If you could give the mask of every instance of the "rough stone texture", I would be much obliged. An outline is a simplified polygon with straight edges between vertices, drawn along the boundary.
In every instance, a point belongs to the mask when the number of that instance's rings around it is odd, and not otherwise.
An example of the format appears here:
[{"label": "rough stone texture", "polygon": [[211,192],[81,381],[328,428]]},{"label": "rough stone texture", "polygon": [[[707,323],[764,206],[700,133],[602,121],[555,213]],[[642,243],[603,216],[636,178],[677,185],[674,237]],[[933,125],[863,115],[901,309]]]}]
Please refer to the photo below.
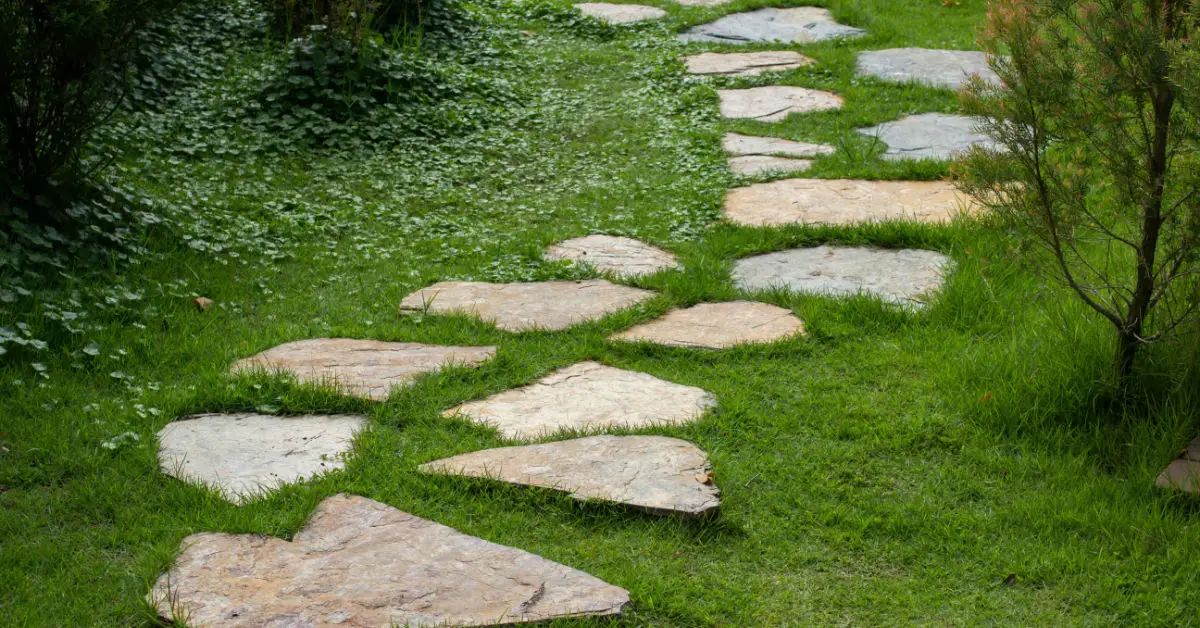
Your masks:
[{"label": "rough stone texture", "polygon": [[1190,443],[1186,449],[1173,461],[1165,469],[1156,479],[1156,486],[1161,488],[1174,489],[1192,493],[1200,493],[1200,436]]},{"label": "rough stone texture", "polygon": [[891,160],[942,159],[951,159],[977,145],[990,150],[1002,150],[1001,146],[986,135],[974,132],[975,127],[981,122],[979,118],[965,116],[935,113],[909,116],[873,127],[858,129],[859,133],[869,136],[877,137],[888,147],[882,158]]},{"label": "rough stone texture", "polygon": [[957,192],[952,184],[942,182],[789,179],[732,189],[726,194],[724,214],[733,223],[746,226],[776,226],[792,224],[845,225],[871,221],[908,220],[923,222],[945,222],[968,205],[968,200]]},{"label": "rough stone texture", "polygon": [[562,617],[618,614],[629,601],[629,593],[585,573],[514,548],[488,542],[362,497],[339,494],[322,501],[305,527],[290,542],[270,536],[198,533],[184,539],[176,564],[159,578],[148,596],[162,617],[185,616],[192,628],[227,627],[295,627],[482,626],[547,620]]},{"label": "rough stone texture", "polygon": [[721,5],[733,1],[731,0],[676,0],[677,3],[683,6],[704,6],[704,7]]},{"label": "rough stone texture", "polygon": [[490,478],[512,483],[553,489],[570,492],[574,498],[612,501],[658,512],[697,515],[718,508],[720,491],[711,480],[712,467],[703,451],[687,441],[659,436],[622,436],[602,435],[550,443],[485,450],[430,462],[420,467],[422,472]]},{"label": "rough stone texture", "polygon": [[573,6],[586,15],[593,17],[612,24],[625,24],[654,19],[659,19],[667,15],[664,10],[654,7],[630,4],[592,3],[580,3]]},{"label": "rough stone texture", "polygon": [[677,266],[677,260],[672,254],[632,238],[603,235],[592,235],[565,241],[548,248],[546,258],[552,260],[569,260],[586,262],[598,271],[627,276],[644,276]]},{"label": "rough stone texture", "polygon": [[804,158],[828,155],[835,152],[835,148],[829,145],[815,144],[782,139],[773,137],[749,136],[733,133],[727,133],[723,139],[723,148],[727,153],[737,156],[764,156],[775,155]]},{"label": "rough stone texture", "polygon": [[393,388],[409,385],[420,374],[435,371],[450,365],[475,366],[495,356],[495,347],[446,346],[350,339],[326,338],[289,342],[237,362],[232,367],[233,372],[261,369],[291,373],[301,382],[334,384],[352,395],[378,400],[384,400]]},{"label": "rough stone texture", "polygon": [[782,86],[766,86],[746,89],[718,90],[721,115],[727,118],[752,119],[765,122],[775,122],[783,120],[790,114],[840,109],[843,103],[842,98],[832,93],[800,87]]},{"label": "rough stone texture", "polygon": [[664,345],[720,349],[747,343],[767,343],[804,333],[803,323],[789,310],[765,303],[746,301],[720,303],[707,303],[669,312],[662,318],[642,324],[612,336],[612,340],[633,341],[646,341]]},{"label": "rough stone texture", "polygon": [[733,44],[760,42],[811,43],[832,39],[865,35],[864,30],[836,23],[827,9],[815,7],[797,7],[784,9],[765,8],[752,11],[727,15],[710,23],[694,27],[676,37],[683,42],[711,42]]},{"label": "rough stone texture", "polygon": [[555,372],[530,385],[500,393],[482,400],[470,402],[442,413],[446,417],[459,415],[494,428],[508,439],[534,439],[552,434],[562,429],[588,431],[617,426],[632,428],[656,425],[689,423],[717,404],[712,394],[699,388],[669,382],[644,373],[624,370],[589,361],[575,364]]},{"label": "rough stone texture", "polygon": [[780,71],[802,67],[815,63],[813,59],[792,51],[765,51],[745,53],[715,53],[709,52],[685,57],[688,73],[695,75],[711,75],[756,76],[769,71]]},{"label": "rough stone texture", "polygon": [[812,167],[812,160],[793,159],[760,155],[732,156],[728,160],[730,170],[735,174],[745,176],[756,176],[768,174],[802,172]]},{"label": "rough stone texture", "polygon": [[287,483],[302,481],[324,472],[344,468],[343,456],[350,451],[355,434],[366,425],[366,417],[349,415],[284,417],[253,414],[205,414],[182,418],[167,425],[158,432],[159,449],[158,456],[162,472],[187,482],[215,487],[231,502],[240,503]]},{"label": "rough stone texture", "polygon": [[793,249],[742,259],[735,264],[733,277],[738,287],[748,290],[781,288],[797,292],[835,296],[852,295],[862,293],[877,296],[886,302],[919,307],[939,288],[952,263],[948,257],[933,251],[908,249],[893,250],[820,246],[813,248]]},{"label": "rough stone texture", "polygon": [[971,76],[978,75],[989,84],[999,84],[999,78],[988,65],[986,53],[977,51],[942,50],[918,48],[901,48],[860,52],[857,61],[857,73],[895,82],[915,81],[931,86],[957,89],[965,85]]},{"label": "rough stone texture", "polygon": [[655,292],[613,284],[605,280],[595,280],[500,284],[477,282],[440,282],[404,297],[400,307],[401,312],[458,313],[477,316],[504,330],[518,332],[534,330],[561,330],[583,322],[598,319],[651,298]]}]

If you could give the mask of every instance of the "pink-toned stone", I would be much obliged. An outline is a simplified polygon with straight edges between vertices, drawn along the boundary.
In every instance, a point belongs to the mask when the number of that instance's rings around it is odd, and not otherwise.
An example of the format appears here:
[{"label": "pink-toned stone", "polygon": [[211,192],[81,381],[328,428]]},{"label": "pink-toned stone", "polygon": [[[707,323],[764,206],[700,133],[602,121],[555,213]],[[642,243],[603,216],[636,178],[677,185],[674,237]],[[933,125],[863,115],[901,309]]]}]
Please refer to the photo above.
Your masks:
[{"label": "pink-toned stone", "polygon": [[1196,437],[1179,456],[1179,457],[1170,463],[1167,467],[1156,479],[1156,486],[1163,488],[1175,489],[1191,493],[1200,493],[1200,437]]},{"label": "pink-toned stone", "polygon": [[746,226],[777,226],[793,224],[844,225],[887,220],[904,220],[935,223],[946,222],[969,205],[969,200],[947,182],[802,179],[787,179],[732,189],[728,192],[725,202],[725,215],[733,223]]},{"label": "pink-toned stone", "polygon": [[614,335],[610,339],[622,341],[645,341],[663,345],[720,349],[748,343],[769,343],[804,333],[803,323],[789,310],[765,303],[746,301],[707,303],[669,312],[662,318],[645,323]]},{"label": "pink-toned stone", "polygon": [[695,75],[713,75],[756,76],[765,72],[789,70],[813,64],[815,60],[793,51],[764,51],[745,53],[718,53],[708,52],[689,56],[685,58],[688,73]]},{"label": "pink-toned stone", "polygon": [[841,97],[829,92],[799,87],[783,86],[768,86],[744,89],[718,90],[721,115],[727,118],[750,119],[766,122],[775,122],[784,120],[789,114],[821,111],[842,108],[843,101]]},{"label": "pink-toned stone", "polygon": [[745,176],[758,176],[768,174],[776,174],[800,172],[807,170],[812,167],[812,160],[794,159],[761,155],[734,156],[727,159],[730,170],[735,174]]}]

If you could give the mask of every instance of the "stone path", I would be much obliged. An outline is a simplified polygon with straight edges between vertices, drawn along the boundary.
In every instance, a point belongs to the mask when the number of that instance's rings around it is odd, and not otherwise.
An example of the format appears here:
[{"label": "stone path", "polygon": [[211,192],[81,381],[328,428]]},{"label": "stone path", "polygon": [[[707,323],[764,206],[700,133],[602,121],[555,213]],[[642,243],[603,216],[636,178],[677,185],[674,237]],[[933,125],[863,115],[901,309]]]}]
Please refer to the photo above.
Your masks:
[{"label": "stone path", "polygon": [[400,343],[338,338],[322,338],[289,342],[236,362],[231,370],[235,373],[259,369],[293,374],[301,382],[334,385],[353,395],[376,400],[385,400],[392,389],[409,385],[421,374],[435,371],[450,365],[475,366],[494,357],[496,348],[489,346],[475,347],[431,345],[415,343]]},{"label": "stone path", "polygon": [[1189,444],[1183,452],[1165,468],[1156,479],[1156,487],[1174,489],[1190,493],[1200,493],[1200,436]]},{"label": "stone path", "polygon": [[860,52],[857,61],[857,73],[894,82],[904,82],[913,81],[937,87],[956,89],[965,86],[971,76],[977,75],[986,82],[994,85],[999,83],[999,78],[989,66],[986,53],[977,51],[942,50],[918,48],[900,48]]},{"label": "stone path", "polygon": [[629,341],[643,341],[672,346],[721,349],[743,344],[772,342],[805,333],[803,323],[789,310],[765,303],[745,301],[722,303],[707,303],[670,312],[662,318],[642,324],[611,336],[612,340]]},{"label": "stone path", "polygon": [[909,116],[873,127],[859,129],[858,133],[877,138],[888,146],[882,158],[890,160],[952,159],[976,146],[991,150],[1001,150],[1000,146],[988,136],[976,132],[975,129],[980,122],[978,118],[937,113],[930,113]]},{"label": "stone path", "polygon": [[682,42],[708,42],[734,44],[743,44],[756,42],[812,43],[834,39],[861,36],[865,34],[864,30],[836,23],[828,9],[813,7],[798,7],[794,8],[765,8],[743,13],[727,15],[711,23],[694,27],[676,37]]},{"label": "stone path", "polygon": [[957,192],[952,184],[941,182],[788,179],[781,181],[757,184],[730,190],[725,199],[724,214],[731,223],[746,226],[780,226],[794,224],[827,225],[845,225],[888,220],[903,220],[938,223],[947,221],[968,206],[968,201]]},{"label": "stone path", "polygon": [[564,429],[587,431],[616,427],[633,428],[690,423],[716,405],[715,397],[703,389],[669,382],[644,373],[624,370],[589,361],[575,364],[555,372],[530,385],[496,394],[483,400],[469,402],[444,412],[444,417],[461,416],[496,429],[506,438],[514,440],[530,440],[552,435]]},{"label": "stone path", "polygon": [[748,136],[727,132],[723,141],[724,150],[730,155],[728,162],[731,170],[735,175],[754,176],[771,173],[784,173],[804,171],[811,167],[812,161],[808,159],[793,159],[789,157],[814,157],[831,154],[836,150],[831,146],[799,142],[776,138]]},{"label": "stone path", "polygon": [[832,93],[800,87],[780,86],[768,86],[744,89],[718,90],[721,115],[728,118],[751,119],[766,122],[775,122],[784,120],[789,114],[821,111],[841,108],[843,103],[842,98]]},{"label": "stone path", "polygon": [[716,53],[708,52],[685,57],[688,73],[695,75],[757,76],[765,72],[782,71],[806,66],[815,63],[813,59],[792,51],[764,51],[745,53]]},{"label": "stone path", "polygon": [[572,5],[582,13],[589,16],[611,24],[627,24],[656,19],[660,19],[667,14],[664,10],[654,7],[640,5],[626,4],[596,3],[581,3]]},{"label": "stone path", "polygon": [[676,513],[697,515],[718,509],[720,492],[712,481],[712,467],[703,451],[688,441],[659,436],[621,436],[603,435],[549,443],[478,451],[430,462],[419,467],[422,472],[496,479],[510,483],[554,489],[569,492],[577,499],[593,499],[620,503],[664,514]]},{"label": "stone path", "polygon": [[551,260],[567,260],[585,262],[598,271],[628,277],[637,277],[651,275],[666,269],[676,268],[678,264],[674,255],[650,245],[631,238],[602,235],[591,235],[565,241],[548,248],[545,258]]},{"label": "stone path", "polygon": [[217,533],[193,534],[182,541],[180,554],[171,569],[156,581],[149,598],[163,617],[185,616],[191,628],[289,626],[486,626],[581,616],[617,615],[629,602],[628,592],[582,572],[514,548],[479,539],[366,498],[338,494],[321,502],[305,527],[290,542],[271,537]]}]

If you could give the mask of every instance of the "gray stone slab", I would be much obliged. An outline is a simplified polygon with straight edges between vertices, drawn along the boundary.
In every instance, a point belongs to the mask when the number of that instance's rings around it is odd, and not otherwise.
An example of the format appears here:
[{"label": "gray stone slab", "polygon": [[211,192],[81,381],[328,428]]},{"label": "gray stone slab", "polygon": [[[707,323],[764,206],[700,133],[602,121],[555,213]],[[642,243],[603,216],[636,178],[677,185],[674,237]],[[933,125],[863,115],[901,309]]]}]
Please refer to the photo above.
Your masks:
[{"label": "gray stone slab", "polygon": [[742,119],[751,119],[764,122],[773,122],[782,121],[790,114],[840,109],[843,103],[842,98],[833,93],[799,87],[783,86],[767,86],[744,89],[718,90],[721,115],[727,118]]},{"label": "gray stone slab", "polygon": [[825,225],[847,225],[878,221],[899,220],[934,223],[946,222],[969,205],[969,200],[958,193],[953,185],[946,182],[803,179],[788,179],[731,189],[725,198],[724,213],[729,222],[744,226],[780,226],[794,224]]},{"label": "gray stone slab", "polygon": [[674,0],[679,4],[683,6],[700,6],[704,7],[721,5],[733,1],[731,0]]},{"label": "gray stone slab", "polygon": [[733,133],[727,133],[723,139],[723,147],[726,152],[735,156],[778,156],[808,158],[832,154],[836,151],[833,146],[788,140],[779,138],[759,136],[750,136]]},{"label": "gray stone slab", "polygon": [[661,318],[637,326],[612,336],[613,341],[643,341],[672,346],[721,349],[743,344],[769,343],[805,333],[803,323],[789,310],[765,303],[745,301],[706,303],[671,311]]},{"label": "gray stone slab", "polygon": [[728,161],[729,168],[735,174],[743,176],[755,176],[801,172],[810,169],[813,162],[809,160],[793,159],[780,157],[757,155],[729,157]]},{"label": "gray stone slab", "polygon": [[982,119],[974,117],[935,113],[909,116],[873,127],[858,129],[861,134],[877,138],[888,146],[882,158],[890,160],[952,159],[976,146],[991,150],[1002,150],[1002,146],[986,135],[975,131]]},{"label": "gray stone slab", "polygon": [[201,533],[183,539],[180,554],[169,571],[160,576],[148,596],[162,618],[185,617],[192,628],[233,628],[345,626],[352,627],[422,626],[489,626],[583,616],[617,615],[629,602],[628,592],[587,574],[518,549],[492,543],[362,497],[339,494],[321,501],[307,525],[290,540],[249,534]]},{"label": "gray stone slab", "polygon": [[654,7],[630,4],[594,3],[582,3],[572,5],[584,14],[612,24],[626,24],[662,18],[667,14],[664,10]]},{"label": "gray stone slab", "polygon": [[676,37],[683,42],[709,42],[733,44],[742,44],[756,42],[811,43],[841,38],[857,37],[865,34],[864,30],[837,23],[827,9],[815,7],[795,7],[791,8],[766,8],[724,16],[711,23],[696,26]]},{"label": "gray stone slab", "polygon": [[636,277],[649,275],[668,269],[677,267],[677,261],[674,255],[643,242],[630,238],[605,235],[591,235],[561,242],[548,248],[546,258],[550,260],[568,260],[587,263],[598,271],[629,277]]},{"label": "gray stone slab", "polygon": [[695,75],[711,75],[756,76],[766,72],[781,71],[802,67],[815,63],[813,59],[792,51],[762,51],[745,53],[718,53],[708,52],[689,56],[685,58],[688,73]]},{"label": "gray stone slab", "polygon": [[1200,436],[1191,442],[1160,474],[1156,479],[1156,487],[1179,490],[1184,492],[1200,494]]},{"label": "gray stone slab", "polygon": [[857,73],[894,82],[917,82],[936,87],[955,89],[963,87],[973,75],[977,75],[986,82],[993,85],[999,84],[999,78],[989,66],[987,53],[976,51],[944,50],[917,48],[899,48],[860,52],[857,61]]}]

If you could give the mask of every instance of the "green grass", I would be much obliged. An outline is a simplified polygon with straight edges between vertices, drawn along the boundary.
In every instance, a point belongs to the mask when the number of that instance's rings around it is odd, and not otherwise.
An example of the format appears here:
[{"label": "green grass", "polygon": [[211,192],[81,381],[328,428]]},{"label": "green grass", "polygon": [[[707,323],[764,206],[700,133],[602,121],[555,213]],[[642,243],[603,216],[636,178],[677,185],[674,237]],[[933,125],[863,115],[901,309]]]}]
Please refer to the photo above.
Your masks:
[{"label": "green grass", "polygon": [[[674,44],[672,33],[723,14],[766,5],[749,0],[704,9],[646,0],[670,12],[664,23],[613,30],[530,19],[497,3],[474,8],[494,28],[508,28],[508,61],[488,70],[524,90],[514,114],[467,136],[289,157],[249,150],[236,156],[134,149],[122,164],[129,184],[194,208],[195,247],[165,228],[146,241],[152,254],[141,264],[73,269],[0,313],[0,325],[25,324],[49,349],[0,357],[0,624],[17,626],[152,625],[143,597],[188,534],[205,531],[291,536],[321,499],[338,492],[357,493],[497,543],[515,546],[594,574],[631,592],[633,607],[620,620],[573,620],[562,625],[1196,625],[1199,615],[1200,501],[1153,489],[1153,478],[1195,430],[1197,401],[1171,370],[1196,358],[1191,344],[1166,345],[1148,356],[1145,379],[1158,394],[1140,405],[1114,406],[1107,378],[1111,337],[1106,325],[1015,257],[1011,234],[985,221],[962,220],[944,228],[895,223],[858,228],[743,229],[718,222],[723,191],[737,182],[726,172],[719,139],[726,130],[837,144],[806,176],[937,179],[949,174],[944,162],[888,163],[854,129],[913,113],[956,110],[952,93],[853,77],[856,50],[905,46],[970,48],[983,1],[881,0],[828,2],[841,21],[869,29],[869,38],[793,48],[819,60],[813,67],[750,79],[691,80],[681,77],[684,51],[723,48]],[[693,425],[644,431],[686,438],[709,452],[724,497],[719,518],[686,522],[491,482],[423,476],[415,468],[439,457],[507,444],[489,429],[439,417],[444,408],[523,384],[585,358],[712,390],[721,406]],[[283,413],[362,412],[371,422],[346,470],[237,507],[157,472],[154,433],[179,414],[257,409]],[[465,317],[399,316],[398,301],[412,290],[446,278],[505,281],[588,276],[590,271],[540,260],[550,242],[595,232],[633,235],[678,252],[683,268],[629,283],[661,293],[644,306],[558,333],[509,334]],[[732,260],[751,254],[825,242],[936,249],[955,258],[956,270],[936,303],[920,313],[901,313],[866,298],[838,300],[781,293],[741,294],[728,278]],[[499,347],[494,362],[430,375],[379,404],[276,378],[226,376],[230,362],[282,342],[322,335]],[[678,306],[747,296],[792,309],[806,322],[808,337],[718,353],[608,342],[605,336]],[[846,98],[844,109],[769,124],[718,120],[714,87],[795,84],[836,91]],[[78,334],[45,317],[65,310],[85,313]],[[109,451],[100,444],[130,430],[141,442]],[[217,302],[202,314],[189,301],[198,294]],[[236,131],[217,130],[213,141],[239,142]]]}]

